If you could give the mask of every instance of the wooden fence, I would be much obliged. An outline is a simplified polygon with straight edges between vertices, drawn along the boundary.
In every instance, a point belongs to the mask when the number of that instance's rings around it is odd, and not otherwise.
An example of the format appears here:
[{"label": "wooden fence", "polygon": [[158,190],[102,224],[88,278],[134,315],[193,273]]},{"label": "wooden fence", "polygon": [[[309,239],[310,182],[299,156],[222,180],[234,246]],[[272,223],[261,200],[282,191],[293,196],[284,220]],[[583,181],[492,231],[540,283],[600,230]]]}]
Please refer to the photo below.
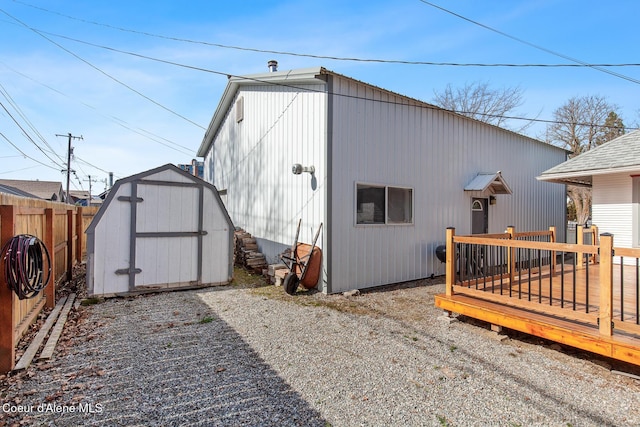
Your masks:
[{"label": "wooden fence", "polygon": [[74,264],[81,262],[86,254],[86,241],[84,233],[91,220],[97,211],[98,207],[79,207],[67,204],[0,194],[0,247],[2,247],[13,237],[20,234],[28,234],[38,237],[46,246],[51,258],[51,280],[43,292],[31,299],[21,300],[9,289],[5,279],[4,260],[0,260],[0,373],[9,372],[15,365],[15,348],[18,341],[44,307],[54,307],[56,300],[56,284],[70,278]]}]

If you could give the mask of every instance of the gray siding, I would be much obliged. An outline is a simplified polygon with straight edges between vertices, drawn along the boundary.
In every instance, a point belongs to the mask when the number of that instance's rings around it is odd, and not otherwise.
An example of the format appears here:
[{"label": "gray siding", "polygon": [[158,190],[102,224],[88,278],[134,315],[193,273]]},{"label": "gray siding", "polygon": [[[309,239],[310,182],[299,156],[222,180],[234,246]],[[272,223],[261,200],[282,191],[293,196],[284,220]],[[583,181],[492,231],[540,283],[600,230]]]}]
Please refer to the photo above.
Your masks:
[{"label": "gray siding", "polygon": [[[523,136],[439,110],[340,76],[334,76],[333,117],[331,165],[332,176],[331,213],[331,251],[330,292],[376,286],[442,274],[445,268],[434,256],[435,247],[443,243],[446,226],[455,226],[457,234],[469,234],[471,225],[471,195],[462,190],[479,172],[501,172],[513,191],[513,195],[497,195],[497,204],[489,206],[489,232],[501,232],[510,224],[523,231],[546,229],[551,225],[556,225],[560,236],[564,236],[564,222],[565,202],[564,187],[535,180],[540,173],[566,160],[563,151]],[[414,188],[414,225],[355,225],[355,186],[357,182]]]},{"label": "gray siding", "polygon": [[[303,219],[299,241],[310,242],[319,224],[323,221],[325,198],[324,194],[327,175],[324,152],[326,133],[326,90],[324,85],[295,85],[295,88],[275,85],[240,86],[233,103],[214,138],[212,148],[205,156],[205,178],[219,189],[227,191],[225,202],[229,214],[235,225],[258,237],[258,243],[270,262],[276,261],[276,255],[293,243],[298,219]],[[313,177],[309,174],[295,175],[290,171],[295,163],[315,167],[316,172]],[[236,122],[236,100],[242,96],[244,107],[244,120]],[[323,243],[322,235],[317,243],[322,247]]]}]

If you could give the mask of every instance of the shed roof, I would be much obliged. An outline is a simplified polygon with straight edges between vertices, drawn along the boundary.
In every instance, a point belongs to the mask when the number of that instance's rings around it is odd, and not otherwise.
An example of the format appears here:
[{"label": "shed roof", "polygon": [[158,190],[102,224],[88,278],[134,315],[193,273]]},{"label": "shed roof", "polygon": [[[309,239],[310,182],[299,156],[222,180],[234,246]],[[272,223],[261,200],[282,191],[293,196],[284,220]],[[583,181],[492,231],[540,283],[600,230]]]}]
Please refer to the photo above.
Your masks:
[{"label": "shed roof", "polygon": [[475,178],[465,186],[464,191],[470,191],[489,192],[489,194],[507,194],[511,195],[512,191],[502,176],[500,171],[493,173],[478,173]]},{"label": "shed roof", "polygon": [[544,181],[585,186],[590,186],[592,182],[592,176],[613,173],[637,173],[640,169],[640,129],[621,136],[564,162],[543,172],[537,179]]},{"label": "shed roof", "polygon": [[122,184],[140,180],[167,170],[170,170],[187,178],[202,187],[210,189],[222,210],[226,220],[231,230],[233,230],[234,226],[215,186],[187,172],[172,164],[165,164],[165,165],[124,178],[117,180],[109,192],[105,200],[87,228],[86,233],[91,239],[97,225],[103,216],[112,200],[118,193],[118,189]]}]

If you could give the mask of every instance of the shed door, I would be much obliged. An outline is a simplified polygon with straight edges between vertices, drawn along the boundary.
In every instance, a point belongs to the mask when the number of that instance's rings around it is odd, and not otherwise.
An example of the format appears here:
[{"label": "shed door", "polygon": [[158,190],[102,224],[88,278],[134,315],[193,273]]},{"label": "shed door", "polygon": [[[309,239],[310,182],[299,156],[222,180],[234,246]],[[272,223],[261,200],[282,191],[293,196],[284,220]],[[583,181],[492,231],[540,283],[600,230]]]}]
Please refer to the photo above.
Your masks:
[{"label": "shed door", "polygon": [[202,276],[202,238],[206,233],[202,228],[203,202],[202,198],[203,190],[200,185],[188,183],[138,180],[132,183],[131,209],[132,223],[130,250],[129,289],[176,287],[200,284]]},{"label": "shed door", "polygon": [[488,233],[488,199],[482,198],[473,198],[472,201],[471,211],[472,225],[472,234],[484,234]]}]

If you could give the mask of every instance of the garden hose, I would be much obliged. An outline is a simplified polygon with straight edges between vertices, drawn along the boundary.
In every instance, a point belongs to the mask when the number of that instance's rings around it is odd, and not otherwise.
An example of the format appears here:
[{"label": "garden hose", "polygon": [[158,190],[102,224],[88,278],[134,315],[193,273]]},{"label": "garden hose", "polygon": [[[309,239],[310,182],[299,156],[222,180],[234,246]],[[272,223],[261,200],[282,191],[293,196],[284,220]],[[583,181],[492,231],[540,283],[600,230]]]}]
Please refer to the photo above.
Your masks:
[{"label": "garden hose", "polygon": [[45,245],[41,240],[34,236],[25,234],[15,236],[6,243],[2,249],[2,255],[4,263],[5,279],[9,289],[16,293],[20,300],[32,298],[38,295],[48,284],[51,277],[51,260],[50,255]]}]

